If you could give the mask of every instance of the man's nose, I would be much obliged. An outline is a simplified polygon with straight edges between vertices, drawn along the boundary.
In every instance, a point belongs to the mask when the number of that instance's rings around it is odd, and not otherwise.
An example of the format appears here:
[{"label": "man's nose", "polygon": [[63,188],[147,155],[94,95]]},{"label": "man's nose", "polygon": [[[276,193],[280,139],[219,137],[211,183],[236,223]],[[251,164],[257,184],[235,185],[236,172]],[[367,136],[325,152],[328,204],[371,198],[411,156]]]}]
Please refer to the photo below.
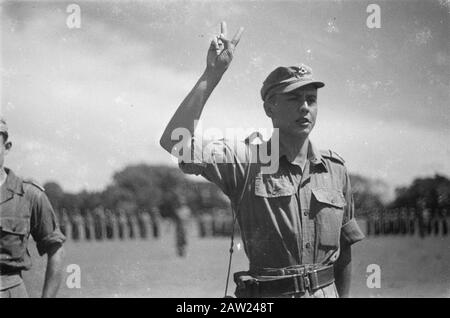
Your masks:
[{"label": "man's nose", "polygon": [[307,101],[305,100],[301,101],[300,100],[299,106],[299,110],[300,112],[304,112],[309,111],[309,106]]}]

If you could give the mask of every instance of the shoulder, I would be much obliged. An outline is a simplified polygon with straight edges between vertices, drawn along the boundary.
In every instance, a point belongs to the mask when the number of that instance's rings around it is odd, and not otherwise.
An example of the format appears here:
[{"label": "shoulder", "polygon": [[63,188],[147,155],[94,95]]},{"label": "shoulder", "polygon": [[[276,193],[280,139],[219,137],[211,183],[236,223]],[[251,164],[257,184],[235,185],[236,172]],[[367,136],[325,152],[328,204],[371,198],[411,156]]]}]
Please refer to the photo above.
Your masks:
[{"label": "shoulder", "polygon": [[344,166],[345,162],[345,160],[338,154],[332,150],[320,150],[320,153],[322,157],[326,159]]},{"label": "shoulder", "polygon": [[231,139],[224,138],[222,139],[209,141],[203,149],[204,150],[203,155],[210,155],[214,157],[210,162],[221,163],[243,163],[247,162],[250,154],[251,148],[249,143],[245,140]]},{"label": "shoulder", "polygon": [[25,178],[21,179],[21,190],[23,194],[23,199],[29,201],[32,206],[38,205],[39,206],[43,204],[48,200],[44,187],[35,181],[29,178]]},{"label": "shoulder", "polygon": [[37,182],[32,179],[27,178],[22,180],[24,192],[27,193],[33,194],[39,196],[40,196],[45,193],[45,188]]},{"label": "shoulder", "polygon": [[328,171],[332,176],[333,174],[333,179],[337,182],[334,186],[340,187],[342,184],[344,194],[347,192],[347,187],[350,185],[349,174],[348,170],[345,164],[345,160],[341,156],[335,152],[331,150],[320,150],[321,155],[325,164],[326,164]]},{"label": "shoulder", "polygon": [[191,147],[194,147],[196,151],[201,151],[203,156],[207,156],[211,154],[216,155],[228,154],[232,154],[238,152],[243,149],[245,149],[247,145],[245,141],[241,141],[236,139],[230,139],[226,138],[216,139],[193,137],[192,140]]}]

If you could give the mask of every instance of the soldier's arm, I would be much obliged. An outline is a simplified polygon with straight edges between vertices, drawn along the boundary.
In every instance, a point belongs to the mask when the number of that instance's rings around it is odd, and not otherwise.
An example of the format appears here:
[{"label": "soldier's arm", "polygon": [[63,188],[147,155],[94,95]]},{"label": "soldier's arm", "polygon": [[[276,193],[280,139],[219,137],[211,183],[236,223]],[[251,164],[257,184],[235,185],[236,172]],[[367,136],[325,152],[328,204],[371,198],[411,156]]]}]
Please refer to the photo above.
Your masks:
[{"label": "soldier's arm", "polygon": [[63,246],[65,239],[64,235],[60,232],[56,216],[43,188],[33,183],[27,182],[27,194],[30,198],[32,208],[31,221],[31,234],[36,242],[38,251],[41,256],[47,253],[47,264],[43,289],[42,293],[42,297],[55,297],[57,293],[63,277],[63,257],[64,253]]},{"label": "soldier's arm", "polygon": [[63,262],[64,250],[62,245],[53,245],[47,253],[48,257],[44,284],[42,293],[42,297],[45,298],[56,297],[58,291],[63,278]]},{"label": "soldier's arm", "polygon": [[344,298],[348,297],[349,295],[351,279],[351,246],[347,243],[341,241],[341,248],[340,255],[334,266],[335,282],[339,297]]},{"label": "soldier's arm", "polygon": [[[232,40],[228,40],[226,26],[225,22],[221,22],[221,35],[216,39],[212,40],[207,56],[207,65],[204,72],[194,87],[178,108],[168,124],[160,140],[160,145],[167,151],[178,157],[180,149],[177,149],[179,142],[176,129],[181,129],[189,132],[191,138],[194,134],[195,126],[195,121],[199,119],[205,104],[207,100],[230,64],[233,57],[234,50],[240,39],[243,29],[241,27]],[[190,144],[190,140],[181,140],[181,146]],[[171,137],[174,133],[174,138]]]},{"label": "soldier's arm", "polygon": [[351,262],[352,260],[351,245],[365,238],[355,219],[355,212],[353,196],[350,179],[347,169],[344,166],[344,176],[343,193],[347,203],[344,210],[344,217],[341,231],[340,246],[340,252],[339,257],[334,266],[336,288],[340,297],[349,297],[351,280]]}]

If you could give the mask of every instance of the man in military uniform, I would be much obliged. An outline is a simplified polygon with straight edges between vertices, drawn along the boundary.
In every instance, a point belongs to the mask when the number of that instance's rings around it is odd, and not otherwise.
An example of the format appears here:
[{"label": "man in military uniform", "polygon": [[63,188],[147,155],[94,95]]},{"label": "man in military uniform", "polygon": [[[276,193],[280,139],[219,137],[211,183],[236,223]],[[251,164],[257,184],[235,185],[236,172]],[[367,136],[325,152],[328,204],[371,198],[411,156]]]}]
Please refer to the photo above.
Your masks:
[{"label": "man in military uniform", "polygon": [[175,238],[177,254],[180,257],[185,257],[187,252],[188,238],[187,228],[191,212],[188,206],[187,206],[185,198],[181,196],[178,206],[174,210],[175,235]]},{"label": "man in military uniform", "polygon": [[[206,69],[193,89],[178,108],[161,137],[160,143],[163,148],[179,158],[180,167],[185,173],[201,175],[218,185],[229,198],[236,213],[246,254],[249,260],[249,271],[234,274],[237,287],[235,294],[239,297],[347,297],[349,293],[351,266],[351,245],[365,238],[355,220],[350,179],[342,158],[334,152],[317,150],[308,137],[315,124],[317,113],[317,91],[324,83],[313,80],[311,67],[304,65],[276,68],[264,81],[261,91],[265,111],[279,137],[277,150],[271,148],[272,142],[266,142],[258,147],[252,147],[250,141],[234,144],[226,140],[202,141],[194,135],[194,123],[200,116],[207,99],[229,66],[243,30],[239,30],[231,41],[227,36],[226,24],[222,22],[220,35],[212,41],[208,52]],[[263,169],[268,163],[261,160],[259,150],[265,147],[270,153],[271,165],[275,160],[278,169],[269,173]],[[187,130],[192,137],[187,140],[172,140],[172,134],[178,127]],[[274,132],[271,141],[278,136]],[[185,160],[188,153],[191,160]]]},{"label": "man in military uniform", "polygon": [[54,212],[43,188],[31,181],[23,180],[15,175],[11,170],[3,166],[5,156],[11,148],[12,144],[8,139],[8,129],[5,121],[0,118],[0,246],[0,298],[27,297],[27,292],[22,279],[22,271],[31,269],[31,259],[27,247],[30,233],[37,244],[37,249],[40,255],[47,254],[48,258],[42,297],[55,297],[59,288],[62,278],[63,243],[65,238],[59,229]]}]

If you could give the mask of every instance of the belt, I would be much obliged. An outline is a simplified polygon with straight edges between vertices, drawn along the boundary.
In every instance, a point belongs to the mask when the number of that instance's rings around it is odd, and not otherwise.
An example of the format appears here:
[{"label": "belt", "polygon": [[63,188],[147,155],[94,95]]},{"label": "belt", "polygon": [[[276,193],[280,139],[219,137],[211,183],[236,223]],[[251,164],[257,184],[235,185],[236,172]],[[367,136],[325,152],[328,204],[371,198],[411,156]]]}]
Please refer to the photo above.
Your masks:
[{"label": "belt", "polygon": [[14,273],[4,274],[5,273],[0,274],[0,291],[2,291],[16,286],[22,283],[23,282],[22,277],[20,272],[16,273]]},{"label": "belt", "polygon": [[0,264],[0,276],[4,276],[16,275],[18,274],[19,276],[22,272],[22,270],[21,269],[11,268],[4,266]]},{"label": "belt", "polygon": [[329,266],[323,267],[310,270],[306,267],[280,269],[280,271],[292,270],[301,272],[282,276],[281,275],[267,276],[257,276],[252,279],[238,282],[238,288],[244,297],[276,297],[308,292],[312,292],[331,284],[334,282],[334,271],[333,264]]},{"label": "belt", "polygon": [[317,270],[321,271],[325,270],[329,267],[333,267],[333,265],[324,266],[320,264],[307,264],[303,265],[295,265],[283,268],[262,268],[253,270],[250,272],[256,276],[283,276],[299,274],[303,274]]}]

